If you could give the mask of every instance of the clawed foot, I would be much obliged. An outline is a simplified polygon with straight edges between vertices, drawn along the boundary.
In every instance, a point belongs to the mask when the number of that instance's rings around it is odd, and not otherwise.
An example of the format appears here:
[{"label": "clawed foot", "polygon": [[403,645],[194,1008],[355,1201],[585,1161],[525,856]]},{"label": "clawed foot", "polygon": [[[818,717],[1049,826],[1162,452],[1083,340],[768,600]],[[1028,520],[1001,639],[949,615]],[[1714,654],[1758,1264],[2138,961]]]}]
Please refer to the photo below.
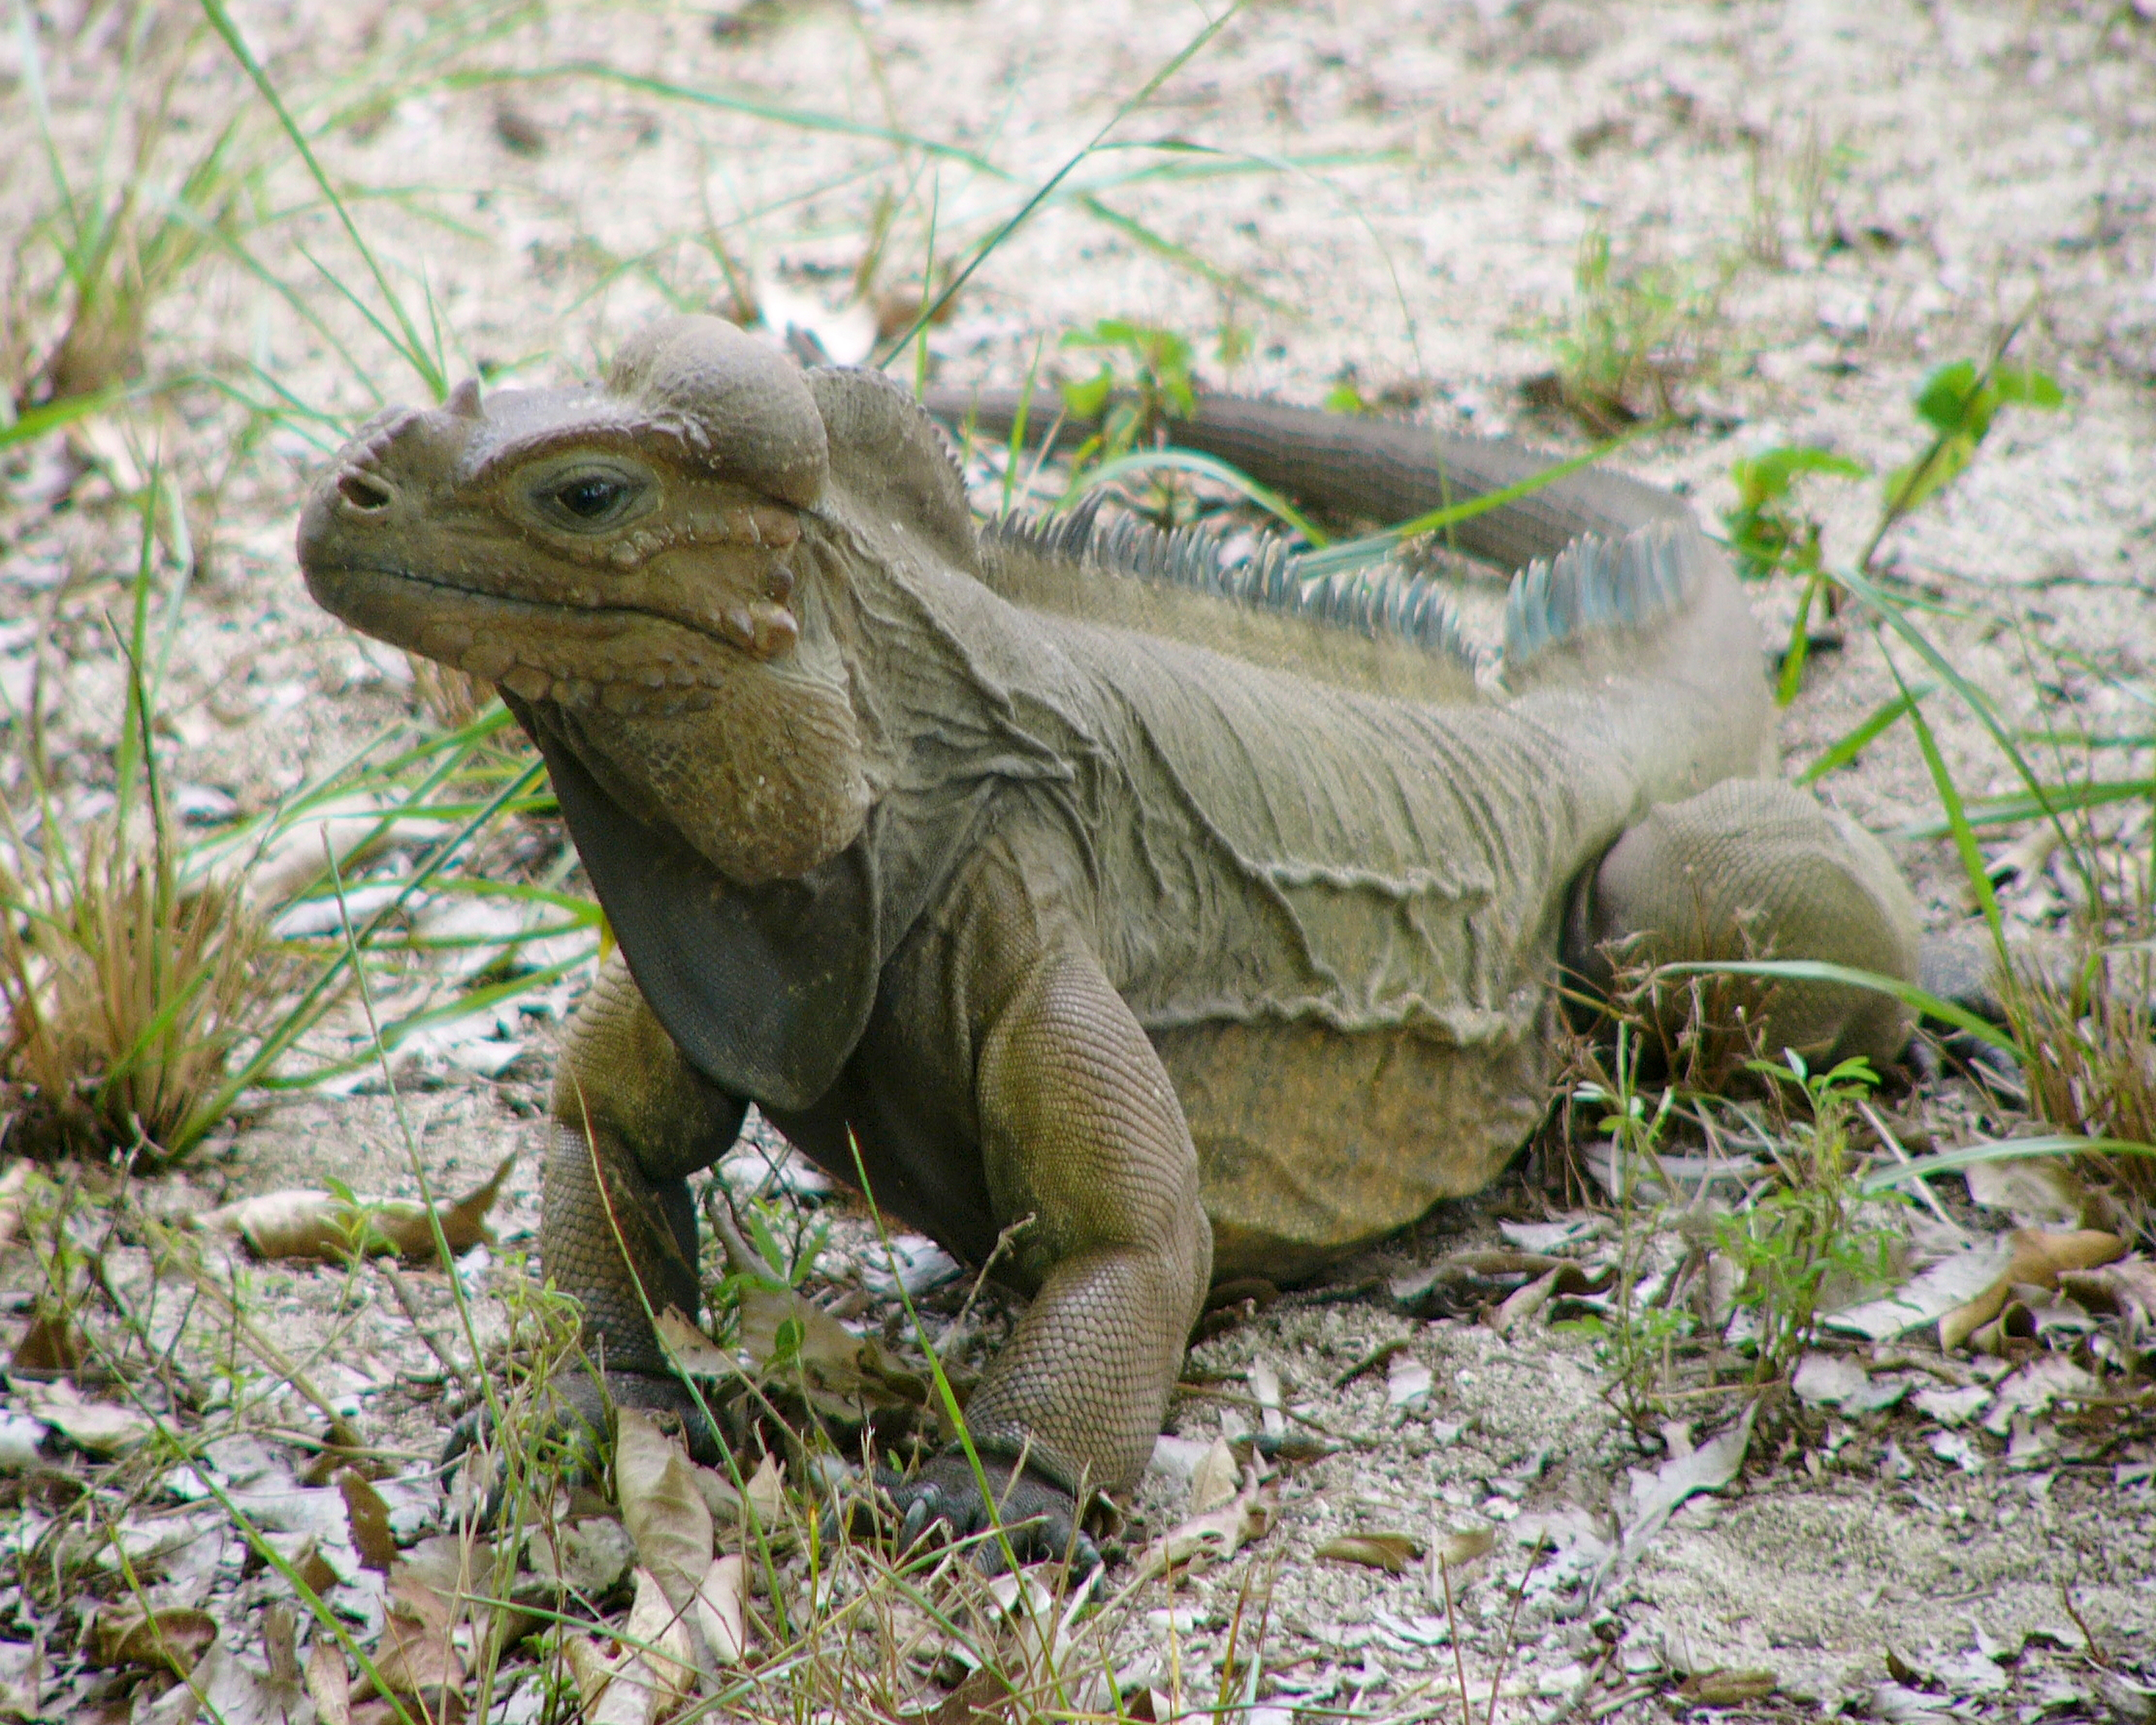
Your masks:
[{"label": "clawed foot", "polygon": [[[1101,1563],[1098,1549],[1080,1526],[1077,1503],[1070,1493],[1028,1472],[1013,1481],[1011,1464],[984,1457],[981,1464],[996,1505],[993,1515],[968,1459],[962,1451],[947,1451],[932,1458],[909,1479],[879,1471],[875,1484],[899,1518],[896,1543],[908,1551],[926,1538],[955,1543],[987,1533],[973,1545],[974,1560],[985,1574],[1004,1573],[1012,1558],[1020,1563],[1068,1560],[1074,1575],[1087,1574]],[[835,1535],[835,1520],[826,1517],[825,1537]],[[1000,1522],[1001,1537],[989,1531]]]}]

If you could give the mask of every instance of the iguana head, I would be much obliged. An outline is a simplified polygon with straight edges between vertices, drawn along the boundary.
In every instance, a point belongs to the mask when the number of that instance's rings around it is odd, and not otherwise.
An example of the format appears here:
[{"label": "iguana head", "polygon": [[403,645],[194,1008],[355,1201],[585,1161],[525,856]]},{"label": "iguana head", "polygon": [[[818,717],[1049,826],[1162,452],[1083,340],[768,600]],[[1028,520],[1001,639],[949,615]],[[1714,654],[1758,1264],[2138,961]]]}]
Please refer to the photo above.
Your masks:
[{"label": "iguana head", "polygon": [[791,362],[718,319],[684,316],[655,325],[623,347],[603,388],[482,393],[468,381],[437,409],[389,409],[362,428],[316,487],[299,527],[298,557],[316,601],[365,632],[497,685],[576,744],[596,778],[633,816],[673,826],[730,880],[745,885],[805,873],[853,841],[870,801],[844,665],[822,622],[830,597],[815,592],[817,561],[794,554],[829,476],[829,448],[817,402]]}]

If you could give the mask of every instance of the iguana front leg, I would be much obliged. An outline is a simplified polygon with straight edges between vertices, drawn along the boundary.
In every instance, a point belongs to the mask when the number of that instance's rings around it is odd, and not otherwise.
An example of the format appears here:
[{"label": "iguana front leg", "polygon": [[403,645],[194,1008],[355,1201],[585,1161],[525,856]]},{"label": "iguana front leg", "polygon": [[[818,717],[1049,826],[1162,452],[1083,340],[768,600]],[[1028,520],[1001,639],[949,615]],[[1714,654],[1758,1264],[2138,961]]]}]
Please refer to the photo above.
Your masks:
[{"label": "iguana front leg", "polygon": [[[541,1266],[558,1288],[583,1303],[586,1346],[604,1368],[608,1390],[618,1402],[680,1413],[693,1450],[706,1453],[712,1440],[684,1386],[671,1373],[647,1317],[672,1305],[693,1318],[700,1306],[696,1216],[685,1178],[722,1156],[737,1138],[747,1104],[714,1086],[689,1067],[649,1009],[619,958],[606,966],[576,1015],[557,1071],[552,1106],[552,1134],[544,1178],[540,1237]],[[603,1409],[588,1379],[563,1380],[580,1412],[603,1430]]]},{"label": "iguana front leg", "polygon": [[[1008,978],[977,1019],[975,1092],[986,1183],[998,1218],[1034,1217],[1014,1247],[1020,1272],[1039,1287],[1012,1338],[991,1364],[966,1409],[976,1449],[1003,1464],[990,1472],[998,1496],[1021,1456],[1028,1476],[1002,1503],[1005,1523],[1041,1517],[1020,1553],[1060,1554],[1072,1541],[1071,1517],[1094,1489],[1122,1490],[1135,1481],[1148,1458],[1210,1276],[1211,1234],[1201,1205],[1197,1154],[1167,1073],[1145,1034],[1075,928],[1059,917],[1035,922],[1036,906],[1012,906],[1008,887],[986,895],[1005,901],[988,936],[1002,952],[975,954],[973,977]],[[941,1517],[963,1532],[983,1524],[979,1491],[964,1456],[946,1452],[899,1492],[912,1529]]]}]

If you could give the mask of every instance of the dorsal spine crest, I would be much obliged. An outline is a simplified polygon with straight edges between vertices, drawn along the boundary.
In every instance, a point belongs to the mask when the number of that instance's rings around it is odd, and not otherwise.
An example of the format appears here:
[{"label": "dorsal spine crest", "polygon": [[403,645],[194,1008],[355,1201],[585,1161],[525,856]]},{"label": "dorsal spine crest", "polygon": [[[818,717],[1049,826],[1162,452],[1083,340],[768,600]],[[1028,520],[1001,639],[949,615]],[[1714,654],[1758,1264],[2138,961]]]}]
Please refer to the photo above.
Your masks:
[{"label": "dorsal spine crest", "polygon": [[1316,576],[1304,573],[1299,557],[1277,536],[1260,535],[1245,552],[1242,535],[1229,536],[1199,526],[1163,531],[1127,515],[1102,521],[1096,492],[1068,511],[1050,515],[1014,513],[991,522],[987,530],[1014,548],[1111,577],[1153,582],[1215,597],[1251,609],[1291,617],[1373,638],[1389,636],[1476,671],[1481,652],[1467,638],[1442,587],[1430,578],[1391,564]]}]

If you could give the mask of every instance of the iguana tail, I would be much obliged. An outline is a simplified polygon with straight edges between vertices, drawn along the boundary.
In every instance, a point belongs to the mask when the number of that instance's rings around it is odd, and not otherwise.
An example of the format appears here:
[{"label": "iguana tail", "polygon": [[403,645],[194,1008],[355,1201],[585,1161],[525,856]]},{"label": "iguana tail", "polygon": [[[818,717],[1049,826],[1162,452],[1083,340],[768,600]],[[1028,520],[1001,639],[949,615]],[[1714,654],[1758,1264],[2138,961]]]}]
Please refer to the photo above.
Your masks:
[{"label": "iguana tail", "polygon": [[[1561,459],[1512,440],[1453,436],[1401,421],[1342,414],[1224,395],[1200,394],[1191,415],[1168,426],[1172,443],[1226,461],[1260,483],[1342,514],[1391,525],[1532,480]],[[1511,569],[1557,553],[1582,535],[1617,538],[1652,521],[1689,514],[1683,501],[1645,482],[1604,469],[1575,471],[1446,531],[1448,540],[1470,556]],[[1005,439],[1018,418],[1019,392],[938,387],[927,391],[923,405],[945,424],[985,439]],[[1026,415],[1028,444],[1073,449],[1099,429],[1099,421],[1070,417],[1055,391],[1036,391]]]}]

